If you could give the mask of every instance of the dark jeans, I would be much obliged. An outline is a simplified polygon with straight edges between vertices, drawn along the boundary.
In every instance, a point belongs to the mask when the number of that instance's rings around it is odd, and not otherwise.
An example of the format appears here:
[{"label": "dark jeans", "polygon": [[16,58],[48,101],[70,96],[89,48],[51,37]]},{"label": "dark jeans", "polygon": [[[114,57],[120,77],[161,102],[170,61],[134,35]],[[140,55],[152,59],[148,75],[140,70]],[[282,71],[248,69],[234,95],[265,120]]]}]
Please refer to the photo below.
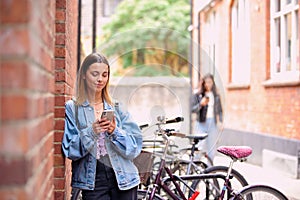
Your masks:
[{"label": "dark jeans", "polygon": [[95,189],[91,191],[89,190],[82,190],[82,194],[83,200],[137,200],[137,187],[127,190],[119,190],[114,172],[110,164],[109,157],[107,156],[103,156],[105,157],[101,157],[101,159],[97,161],[96,176],[95,185]]}]

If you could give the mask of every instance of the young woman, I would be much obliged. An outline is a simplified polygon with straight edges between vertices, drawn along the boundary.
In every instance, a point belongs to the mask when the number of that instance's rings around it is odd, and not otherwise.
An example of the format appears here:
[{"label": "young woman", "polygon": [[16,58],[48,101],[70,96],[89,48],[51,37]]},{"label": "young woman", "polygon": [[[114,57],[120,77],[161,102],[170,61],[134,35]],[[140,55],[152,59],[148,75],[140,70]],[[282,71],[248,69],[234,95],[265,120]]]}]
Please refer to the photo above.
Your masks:
[{"label": "young woman", "polygon": [[[62,148],[65,156],[72,160],[72,187],[81,189],[82,193],[83,199],[88,200],[100,199],[107,200],[132,200],[137,199],[137,187],[140,182],[138,171],[132,160],[140,153],[142,146],[142,137],[141,132],[137,124],[132,121],[130,114],[123,109],[120,104],[112,102],[108,89],[110,71],[110,67],[107,60],[104,56],[97,53],[94,53],[87,56],[83,62],[79,71],[77,83],[76,99],[67,101],[65,107],[65,129],[62,144]],[[101,117],[103,111],[114,110],[114,115],[111,120],[105,117]]]},{"label": "young woman", "polygon": [[215,159],[214,158],[216,152],[218,135],[218,126],[222,129],[223,114],[221,102],[219,94],[217,93],[217,89],[214,80],[213,75],[207,73],[200,82],[200,87],[197,93],[194,95],[192,105],[192,111],[197,113],[197,121],[195,127],[196,132],[204,133],[208,133],[208,136],[206,140],[206,149],[211,159]]}]

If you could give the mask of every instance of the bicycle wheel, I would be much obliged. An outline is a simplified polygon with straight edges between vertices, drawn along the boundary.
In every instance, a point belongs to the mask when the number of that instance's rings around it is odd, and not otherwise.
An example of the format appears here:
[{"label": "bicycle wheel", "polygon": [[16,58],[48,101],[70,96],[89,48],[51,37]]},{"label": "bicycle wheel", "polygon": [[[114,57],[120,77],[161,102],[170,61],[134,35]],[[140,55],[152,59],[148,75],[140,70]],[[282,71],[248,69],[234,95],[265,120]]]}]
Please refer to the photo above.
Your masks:
[{"label": "bicycle wheel", "polygon": [[81,190],[76,188],[72,188],[71,196],[71,200],[82,200],[82,197]]},{"label": "bicycle wheel", "polygon": [[[211,199],[215,199],[220,195],[222,187],[224,184],[224,180],[219,178],[220,179],[214,178],[216,179],[210,179],[202,180],[200,179],[194,180],[191,187],[195,190],[200,191],[200,195],[204,198],[203,196],[205,196],[205,198]],[[248,185],[248,183],[244,177],[237,171],[233,169],[232,168],[231,174],[232,178],[230,181],[230,187],[234,190],[240,191],[239,190],[244,187]],[[203,173],[208,174],[223,174],[225,177],[229,168],[225,166],[212,166],[214,167],[209,167],[205,169]],[[229,199],[232,195],[226,192],[225,197],[226,195]],[[206,192],[201,192],[201,191],[205,191]],[[190,194],[191,196],[191,191]]]},{"label": "bicycle wheel", "polygon": [[238,196],[233,199],[238,200],[245,199],[260,200],[288,200],[288,198],[282,193],[278,190],[272,187],[265,185],[251,185],[245,187],[240,191]]},{"label": "bicycle wheel", "polygon": [[[147,190],[138,190],[137,193],[138,200],[144,200],[149,199],[149,195],[150,195]],[[162,200],[164,199],[157,194],[155,194],[154,199],[155,200]]]}]

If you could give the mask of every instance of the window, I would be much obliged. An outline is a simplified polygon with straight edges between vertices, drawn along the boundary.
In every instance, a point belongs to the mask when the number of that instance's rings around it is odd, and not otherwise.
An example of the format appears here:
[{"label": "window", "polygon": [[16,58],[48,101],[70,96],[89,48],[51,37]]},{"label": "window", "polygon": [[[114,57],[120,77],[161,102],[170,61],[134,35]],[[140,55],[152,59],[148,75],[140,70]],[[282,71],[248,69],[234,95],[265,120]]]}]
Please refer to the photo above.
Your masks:
[{"label": "window", "polygon": [[271,60],[271,79],[275,81],[288,81],[299,80],[299,15],[299,9],[298,0],[271,0],[270,14],[271,34],[270,46]]},{"label": "window", "polygon": [[115,10],[118,5],[122,0],[103,0],[103,15],[104,17],[108,17],[115,13]]},{"label": "window", "polygon": [[211,36],[207,38],[208,40],[208,53],[207,51],[210,60],[209,61],[207,67],[208,65],[208,73],[215,74],[215,67],[217,66],[216,59],[216,47],[217,42],[216,42],[218,30],[217,32],[216,27],[217,29],[216,22],[216,12],[214,11],[212,12],[211,12],[208,18],[208,22],[207,27],[208,25],[208,31],[210,35]]},{"label": "window", "polygon": [[231,69],[231,82],[234,84],[250,84],[250,28],[249,9],[249,5],[248,0],[235,0],[231,9],[231,35],[232,41],[231,39],[232,45],[231,52],[232,58],[231,56],[232,62]]},{"label": "window", "polygon": [[201,48],[208,54],[202,54],[200,59],[203,67],[201,69],[203,74],[210,73],[214,75],[215,75],[217,70],[216,67],[220,67],[218,57],[219,59],[219,56],[218,51],[219,51],[217,38],[218,40],[218,36],[217,34],[221,31],[219,31],[218,27],[219,22],[217,14],[214,10],[212,10],[207,14],[206,23],[204,24],[205,28],[202,30],[205,30],[202,35],[205,39],[203,42]]}]

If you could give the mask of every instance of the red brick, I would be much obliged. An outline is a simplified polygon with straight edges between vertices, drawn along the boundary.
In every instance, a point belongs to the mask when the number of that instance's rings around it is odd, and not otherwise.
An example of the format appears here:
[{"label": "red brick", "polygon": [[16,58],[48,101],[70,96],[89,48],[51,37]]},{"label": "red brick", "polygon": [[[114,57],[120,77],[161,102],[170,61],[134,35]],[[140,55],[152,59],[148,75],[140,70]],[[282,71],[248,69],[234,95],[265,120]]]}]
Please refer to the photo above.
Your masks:
[{"label": "red brick", "polygon": [[[35,198],[39,199],[43,199],[44,194],[42,194],[49,191],[45,191],[46,186],[49,182],[52,186],[53,184],[53,169],[52,171],[53,165],[53,152],[50,152],[47,156],[43,157],[43,165],[40,165],[38,169],[36,170],[35,171],[34,178],[33,176],[34,182],[32,186],[30,191],[30,189],[28,189],[31,199],[35,199]],[[36,188],[39,188],[39,190],[36,190]]]},{"label": "red brick", "polygon": [[0,165],[1,169],[0,173],[1,173],[0,185],[4,185],[5,184],[6,186],[11,185],[20,185],[24,184],[28,181],[29,177],[29,175],[27,172],[28,168],[30,168],[28,161],[27,162],[25,158],[6,158],[0,157]]},{"label": "red brick", "polygon": [[3,123],[2,124],[0,128],[1,131],[0,136],[0,151],[4,154],[12,154],[21,155],[26,152],[27,152],[28,148],[28,140],[27,135],[29,134],[26,127],[28,126],[26,123],[22,124],[15,125],[11,124]]},{"label": "red brick", "polygon": [[61,131],[55,131],[54,134],[54,142],[62,142],[64,131],[63,130]]},{"label": "red brick", "polygon": [[59,155],[63,154],[62,150],[62,146],[61,142],[59,143],[54,144],[54,154],[61,154]]},{"label": "red brick", "polygon": [[65,35],[64,34],[60,34],[58,35],[57,33],[55,40],[55,44],[58,45],[65,45]]},{"label": "red brick", "polygon": [[54,195],[55,200],[65,200],[64,195],[64,191],[56,191],[55,190]]},{"label": "red brick", "polygon": [[59,33],[65,33],[66,31],[65,23],[56,23],[55,28],[56,32]]},{"label": "red brick", "polygon": [[28,117],[29,112],[31,111],[28,109],[29,103],[33,103],[30,100],[30,98],[25,96],[19,95],[7,95],[5,96],[1,96],[1,120],[24,119]]},{"label": "red brick", "polygon": [[66,55],[66,49],[63,47],[55,47],[55,57],[60,58],[64,58]]},{"label": "red brick", "polygon": [[65,116],[65,107],[56,107],[55,110],[55,118],[64,118]]},{"label": "red brick", "polygon": [[12,187],[10,188],[6,187],[4,187],[0,189],[0,193],[1,199],[6,200],[29,200],[29,198],[27,198],[27,194],[25,190],[19,187],[20,188],[14,187],[16,188]]},{"label": "red brick", "polygon": [[62,178],[55,178],[54,180],[55,188],[59,190],[61,190],[65,188],[65,180]]},{"label": "red brick", "polygon": [[51,78],[51,80],[49,77],[47,84],[49,94],[50,93],[55,93],[55,80]]},{"label": "red brick", "polygon": [[0,22],[1,24],[20,23],[28,22],[30,18],[31,7],[30,2],[29,0],[23,0],[21,1],[17,0],[13,0],[7,1],[4,0],[0,1],[0,6],[1,10],[0,15]]},{"label": "red brick", "polygon": [[[8,28],[4,29],[0,29],[0,36],[1,34],[0,41],[0,46],[3,48],[0,48],[0,55],[5,56],[9,56],[24,55],[28,54],[29,50],[30,50],[29,33],[27,29],[25,28],[13,29],[15,28]],[[0,1],[0,2],[4,2],[2,1]]]},{"label": "red brick", "polygon": [[57,70],[61,69],[65,69],[66,63],[65,59],[57,58],[55,60],[55,69],[59,69]]},{"label": "red brick", "polygon": [[63,178],[65,175],[65,168],[63,167],[55,167],[54,170],[54,176],[58,178]]},{"label": "red brick", "polygon": [[54,110],[54,100],[55,100],[54,96],[48,96],[45,100],[44,104],[46,113],[52,113]]},{"label": "red brick", "polygon": [[46,49],[41,49],[40,54],[41,61],[43,65],[45,70],[51,74],[51,72],[52,74],[54,70],[52,62],[53,62],[53,55],[48,53],[48,52],[44,50]]},{"label": "red brick", "polygon": [[65,9],[66,7],[66,0],[56,0],[56,9]]},{"label": "red brick", "polygon": [[55,89],[56,94],[66,94],[66,84],[61,82],[58,82],[54,85],[56,86]]},{"label": "red brick", "polygon": [[55,17],[56,21],[61,22],[61,21],[65,21],[66,19],[66,15],[65,10],[57,10],[56,13]]},{"label": "red brick", "polygon": [[64,130],[64,119],[56,119],[55,122],[55,130]]},{"label": "red brick", "polygon": [[64,157],[61,155],[54,155],[54,166],[60,166],[64,165],[64,161],[65,161]]},{"label": "red brick", "polygon": [[[25,88],[28,72],[28,67],[27,63],[18,61],[3,61],[2,63],[1,61],[0,74],[0,83],[1,88]],[[16,77],[16,72],[18,72],[17,76]]]},{"label": "red brick", "polygon": [[66,79],[66,75],[65,71],[56,71],[55,74],[55,80],[58,81],[65,81]]},{"label": "red brick", "polygon": [[28,143],[29,143],[29,148],[32,148],[37,144],[46,136],[49,134],[52,134],[53,128],[54,127],[53,120],[53,115],[47,115],[47,118],[42,118],[36,119],[37,122],[33,125],[28,127],[28,131],[30,131],[30,139]]},{"label": "red brick", "polygon": [[56,95],[55,98],[55,105],[58,106],[65,106],[66,101],[69,99],[70,98],[68,98],[64,95]]}]

